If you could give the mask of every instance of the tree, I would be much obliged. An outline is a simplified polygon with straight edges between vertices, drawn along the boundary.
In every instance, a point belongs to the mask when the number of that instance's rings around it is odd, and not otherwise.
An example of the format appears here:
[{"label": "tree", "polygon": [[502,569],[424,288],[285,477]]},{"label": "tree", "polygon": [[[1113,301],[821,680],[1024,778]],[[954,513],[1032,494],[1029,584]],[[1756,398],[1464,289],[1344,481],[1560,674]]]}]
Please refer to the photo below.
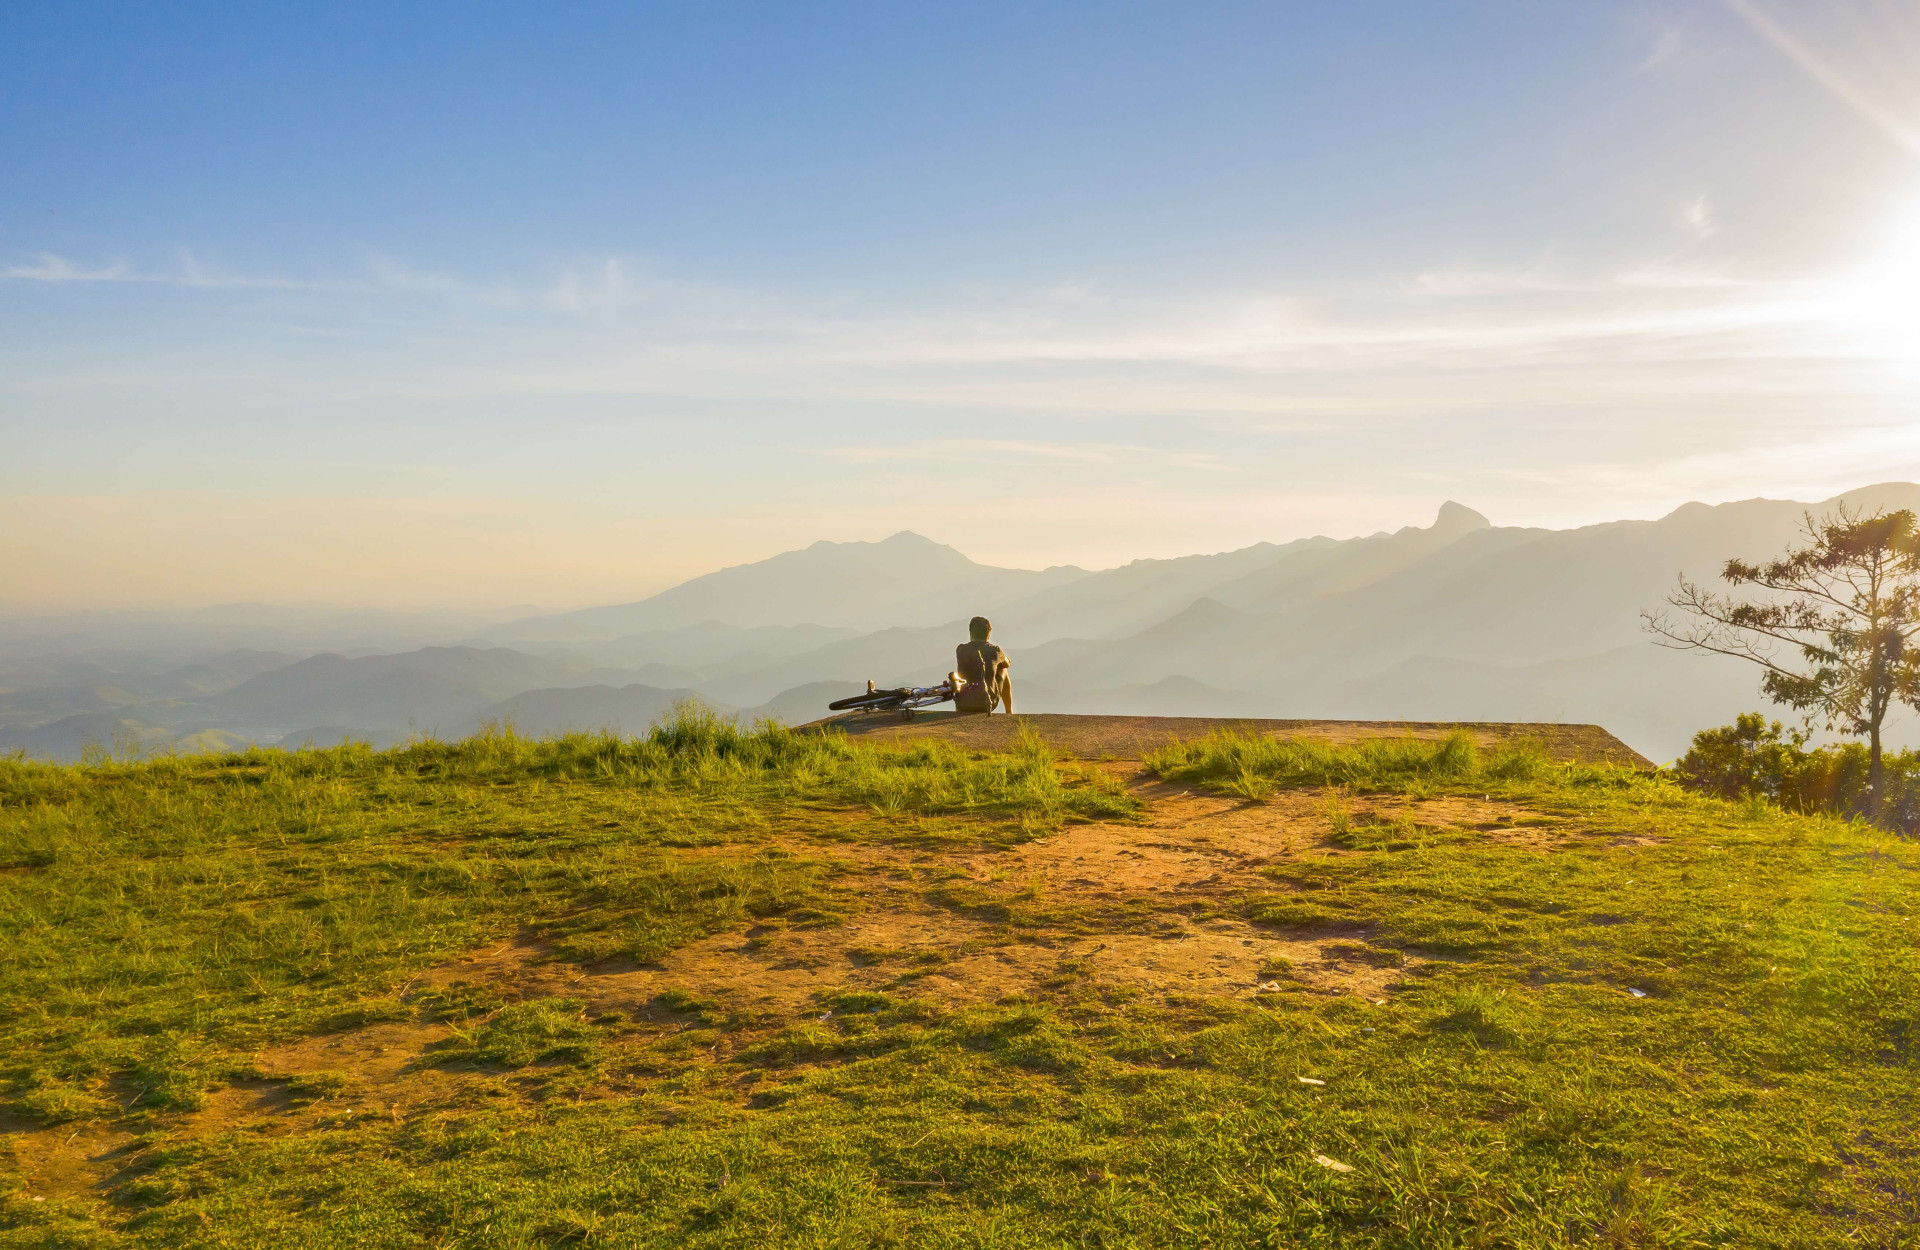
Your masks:
[{"label": "tree", "polygon": [[1665,612],[1642,612],[1643,621],[1660,645],[1730,655],[1762,667],[1762,691],[1774,701],[1802,711],[1809,729],[1817,722],[1829,730],[1869,738],[1869,815],[1878,820],[1883,799],[1882,731],[1886,715],[1897,702],[1920,709],[1920,657],[1913,643],[1920,630],[1920,536],[1913,511],[1879,512],[1866,516],[1844,505],[1819,521],[1807,513],[1803,523],[1804,545],[1759,566],[1730,558],[1721,572],[1724,581],[1770,593],[1756,600],[1716,593],[1683,579],[1667,603],[1686,614],[1677,620]]}]

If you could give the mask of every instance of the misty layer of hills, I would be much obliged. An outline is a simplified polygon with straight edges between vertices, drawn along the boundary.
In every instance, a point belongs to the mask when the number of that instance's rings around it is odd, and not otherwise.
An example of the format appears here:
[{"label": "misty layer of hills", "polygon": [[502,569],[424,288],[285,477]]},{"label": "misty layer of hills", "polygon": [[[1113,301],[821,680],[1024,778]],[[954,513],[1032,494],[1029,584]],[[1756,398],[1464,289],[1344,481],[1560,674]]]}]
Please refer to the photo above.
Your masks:
[{"label": "misty layer of hills", "polygon": [[[1772,556],[1795,539],[1804,513],[1823,514],[1835,504],[1752,500],[1715,506],[1689,504],[1656,521],[1624,521],[1561,531],[1494,526],[1473,510],[1448,502],[1431,525],[1342,541],[1319,537],[1091,572],[1066,566],[1038,572],[992,568],[910,532],[876,543],[825,543],[704,576],[637,603],[519,619],[238,609],[196,614],[93,614],[0,620],[0,750],[73,759],[89,747],[123,751],[358,739],[381,745],[421,735],[459,737],[496,722],[533,734],[602,727],[639,733],[680,700],[697,697],[725,711],[801,724],[865,682],[932,684],[947,673],[968,616],[986,614],[1013,660],[1020,711],[1432,720],[1599,722],[1655,760],[1674,757],[1695,731],[1765,704],[1749,665],[1652,646],[1639,612],[1660,607],[1679,575],[1710,582],[1728,557]],[[1840,497],[1862,509],[1920,508],[1920,486],[1887,483]]]}]

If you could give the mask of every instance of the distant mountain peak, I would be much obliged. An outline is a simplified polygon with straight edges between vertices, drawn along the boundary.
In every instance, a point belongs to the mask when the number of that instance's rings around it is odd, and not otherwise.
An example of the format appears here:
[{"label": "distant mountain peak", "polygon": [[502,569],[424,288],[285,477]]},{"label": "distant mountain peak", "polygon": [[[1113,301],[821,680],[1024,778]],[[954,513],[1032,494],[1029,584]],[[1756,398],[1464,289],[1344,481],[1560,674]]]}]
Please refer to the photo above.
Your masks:
[{"label": "distant mountain peak", "polygon": [[[879,541],[855,540],[843,542],[825,539],[814,541],[804,550],[814,552],[863,549],[884,549],[899,550],[913,548],[923,549],[952,550],[947,544],[942,544],[910,530],[901,530]],[[795,552],[782,553],[790,556]]]},{"label": "distant mountain peak", "polygon": [[1086,575],[1083,570],[1064,566],[1039,572],[978,564],[957,549],[906,529],[881,540],[820,541],[755,562],[727,567],[692,579],[638,602],[515,623],[513,637],[541,638],[557,628],[554,638],[620,638],[656,630],[682,629],[705,620],[737,628],[776,628],[804,623],[869,632],[895,625],[925,626],[999,606]]},{"label": "distant mountain peak", "polygon": [[1460,533],[1491,527],[1491,522],[1482,514],[1457,502],[1449,500],[1441,505],[1432,528],[1437,531]]}]

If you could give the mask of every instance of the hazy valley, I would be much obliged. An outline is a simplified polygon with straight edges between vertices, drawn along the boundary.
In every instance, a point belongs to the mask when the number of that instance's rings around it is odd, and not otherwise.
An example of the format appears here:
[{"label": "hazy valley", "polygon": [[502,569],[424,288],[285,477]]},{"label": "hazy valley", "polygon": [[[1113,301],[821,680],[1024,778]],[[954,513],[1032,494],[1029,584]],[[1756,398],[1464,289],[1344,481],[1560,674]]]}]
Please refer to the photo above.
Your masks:
[{"label": "hazy valley", "polygon": [[[1689,504],[1656,521],[1623,521],[1563,531],[1498,526],[1452,502],[1429,525],[1341,541],[1322,537],[1104,569],[994,569],[911,532],[874,543],[824,543],[700,577],[640,602],[522,618],[322,613],[240,607],[190,615],[14,617],[0,622],[0,750],[71,760],[88,748],[137,750],[466,736],[488,723],[510,723],[527,734],[605,727],[637,733],[682,699],[699,698],[732,715],[805,723],[869,677],[883,684],[930,683],[944,675],[969,615],[988,614],[1013,658],[1021,711],[1602,723],[1654,760],[1675,756],[1693,731],[1762,704],[1747,666],[1653,647],[1638,614],[1659,606],[1679,575],[1710,581],[1727,557],[1772,555],[1792,539],[1803,515],[1834,503],[1751,500],[1714,506]],[[1840,498],[1867,507],[1920,507],[1920,486],[1885,483]]]}]

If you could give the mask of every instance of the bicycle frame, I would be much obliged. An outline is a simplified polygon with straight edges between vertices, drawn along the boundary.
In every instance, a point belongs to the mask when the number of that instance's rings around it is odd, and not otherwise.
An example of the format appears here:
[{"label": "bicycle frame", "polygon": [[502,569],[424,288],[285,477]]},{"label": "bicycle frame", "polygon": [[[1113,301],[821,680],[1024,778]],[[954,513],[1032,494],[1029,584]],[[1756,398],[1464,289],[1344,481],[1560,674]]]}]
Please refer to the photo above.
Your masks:
[{"label": "bicycle frame", "polygon": [[947,681],[931,687],[907,687],[889,690],[874,690],[869,682],[869,691],[865,694],[834,701],[828,705],[830,710],[871,712],[898,711],[909,713],[916,709],[951,701],[954,697],[954,689]]}]

